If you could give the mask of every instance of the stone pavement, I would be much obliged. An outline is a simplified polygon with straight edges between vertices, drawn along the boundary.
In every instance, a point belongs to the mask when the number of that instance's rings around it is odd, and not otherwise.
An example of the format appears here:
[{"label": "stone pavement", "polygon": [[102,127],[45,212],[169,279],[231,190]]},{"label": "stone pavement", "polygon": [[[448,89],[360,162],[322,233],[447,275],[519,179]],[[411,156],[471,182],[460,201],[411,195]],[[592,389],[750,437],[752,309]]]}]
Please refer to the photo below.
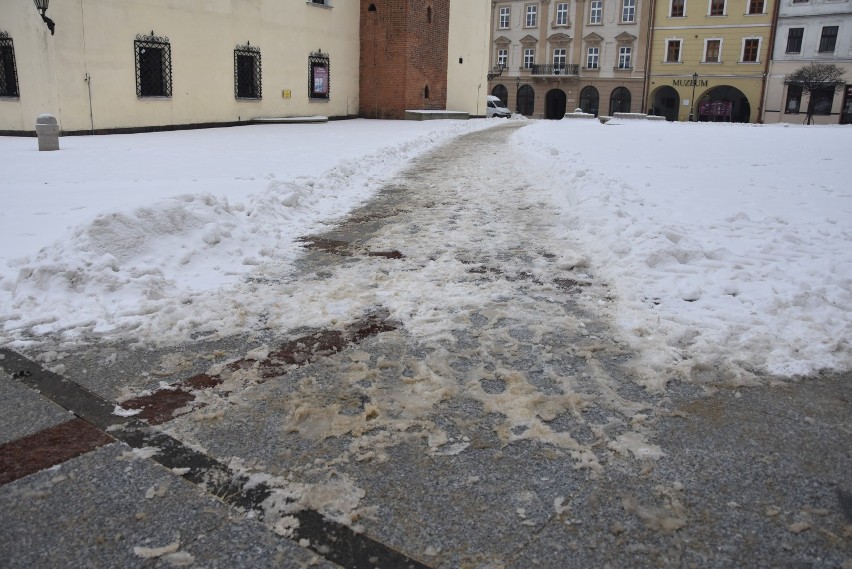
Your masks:
[{"label": "stone pavement", "polygon": [[361,315],[342,321],[332,315],[325,329],[253,330],[244,336],[148,350],[99,342],[43,366],[33,360],[52,360],[50,347],[24,355],[0,348],[0,521],[0,559],[9,567],[666,567],[852,567],[852,390],[848,373],[746,387],[672,381],[664,392],[647,392],[625,371],[632,355],[617,341],[608,317],[609,290],[588,268],[567,262],[573,244],[559,232],[559,220],[508,155],[508,141],[517,123],[468,135],[427,155],[336,228],[305,238],[306,251],[294,275],[258,274],[256,286],[278,287],[283,293],[358,304]]}]

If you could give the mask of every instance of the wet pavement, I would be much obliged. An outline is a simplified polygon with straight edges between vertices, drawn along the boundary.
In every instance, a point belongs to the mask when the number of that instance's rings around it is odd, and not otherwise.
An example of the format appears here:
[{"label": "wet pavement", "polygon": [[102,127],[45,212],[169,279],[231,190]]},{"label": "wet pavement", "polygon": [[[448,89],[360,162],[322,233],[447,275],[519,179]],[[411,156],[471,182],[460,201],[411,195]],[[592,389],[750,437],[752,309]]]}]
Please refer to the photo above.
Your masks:
[{"label": "wet pavement", "polygon": [[[279,288],[283,293],[348,306],[347,311],[330,311],[327,328],[252,329],[243,336],[151,349],[104,342],[61,354],[48,346],[26,355],[0,350],[0,438],[2,557],[9,567],[538,567],[852,567],[852,391],[849,373],[820,375],[793,382],[767,378],[757,387],[732,386],[705,376],[695,382],[671,380],[664,391],[648,391],[629,375],[631,355],[611,328],[612,295],[560,228],[560,219],[507,154],[515,123],[465,136],[421,158],[372,200],[328,232],[304,237],[305,252],[292,275],[258,272],[254,285]],[[72,454],[68,437],[81,443]]]}]

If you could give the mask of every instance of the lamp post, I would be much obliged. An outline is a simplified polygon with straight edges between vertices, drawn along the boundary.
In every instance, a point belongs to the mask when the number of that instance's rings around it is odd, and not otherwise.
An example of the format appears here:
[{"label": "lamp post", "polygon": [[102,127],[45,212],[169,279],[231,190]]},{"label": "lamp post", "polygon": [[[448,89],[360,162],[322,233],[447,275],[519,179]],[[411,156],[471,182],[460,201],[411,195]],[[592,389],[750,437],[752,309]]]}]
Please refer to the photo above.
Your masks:
[{"label": "lamp post", "polygon": [[41,17],[47,26],[51,33],[51,35],[54,35],[55,27],[55,23],[45,14],[49,4],[49,0],[34,0],[34,3],[37,9],[40,13]]},{"label": "lamp post", "polygon": [[694,122],[695,99],[695,88],[697,83],[698,77],[697,71],[692,77],[692,94],[690,114],[690,122]]}]

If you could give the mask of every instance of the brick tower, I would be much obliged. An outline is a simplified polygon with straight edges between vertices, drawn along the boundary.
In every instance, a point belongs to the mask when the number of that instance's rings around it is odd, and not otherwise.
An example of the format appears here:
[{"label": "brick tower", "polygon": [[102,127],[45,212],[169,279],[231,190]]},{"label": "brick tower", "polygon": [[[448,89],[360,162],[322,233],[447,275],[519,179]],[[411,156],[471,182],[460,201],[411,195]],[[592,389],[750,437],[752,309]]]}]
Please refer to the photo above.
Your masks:
[{"label": "brick tower", "polygon": [[360,57],[359,116],[366,118],[403,119],[406,109],[445,110],[447,91],[449,19],[450,0],[361,0],[360,29]]}]

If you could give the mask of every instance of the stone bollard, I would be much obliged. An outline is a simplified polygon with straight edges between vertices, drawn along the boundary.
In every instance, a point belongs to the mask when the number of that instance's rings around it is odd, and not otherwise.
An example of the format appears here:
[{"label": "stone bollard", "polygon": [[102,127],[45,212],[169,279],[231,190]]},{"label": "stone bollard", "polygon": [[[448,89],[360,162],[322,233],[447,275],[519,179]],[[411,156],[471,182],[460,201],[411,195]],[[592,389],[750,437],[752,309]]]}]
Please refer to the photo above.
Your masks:
[{"label": "stone bollard", "polygon": [[39,151],[48,151],[59,150],[59,136],[60,128],[55,117],[50,114],[40,114],[37,118],[35,127],[38,139],[38,143]]}]

